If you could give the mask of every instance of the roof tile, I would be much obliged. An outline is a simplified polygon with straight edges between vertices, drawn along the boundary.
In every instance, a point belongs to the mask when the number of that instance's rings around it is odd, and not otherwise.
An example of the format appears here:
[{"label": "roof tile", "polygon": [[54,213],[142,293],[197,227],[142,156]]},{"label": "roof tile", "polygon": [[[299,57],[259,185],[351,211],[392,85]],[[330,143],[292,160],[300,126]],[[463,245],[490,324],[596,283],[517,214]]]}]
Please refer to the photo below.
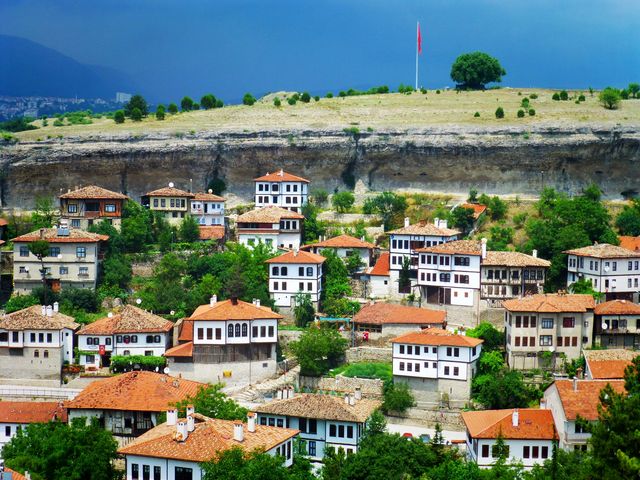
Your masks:
[{"label": "roof tile", "polygon": [[309,183],[309,180],[303,178],[283,171],[281,168],[279,171],[273,172],[254,179],[254,182],[260,181],[279,182],[298,182]]},{"label": "roof tile", "polygon": [[345,402],[343,397],[320,394],[297,394],[292,398],[273,401],[257,407],[255,411],[262,413],[339,421],[352,422],[365,422],[370,416],[381,404],[378,400],[364,399],[356,400],[355,405],[349,405]]},{"label": "roof tile", "polygon": [[126,195],[93,185],[80,188],[60,195],[59,198],[62,199],[118,199],[124,200],[130,198]]},{"label": "roof tile", "polygon": [[428,328],[417,332],[412,332],[402,335],[391,340],[392,343],[414,344],[423,345],[452,346],[466,347],[473,348],[485,342],[481,339],[456,334],[443,329],[435,328]]},{"label": "roof tile", "polygon": [[623,299],[618,299],[609,301],[596,305],[594,312],[597,315],[640,315],[640,305],[634,303]]},{"label": "roof tile", "polygon": [[599,398],[600,392],[607,384],[610,384],[616,392],[621,393],[625,392],[625,382],[622,380],[613,380],[609,381],[601,380],[575,380],[575,390],[574,387],[574,380],[556,380],[549,388],[556,388],[567,420],[574,420],[579,416],[590,421],[598,420],[598,406],[600,402]]},{"label": "roof tile", "polygon": [[388,232],[390,234],[408,234],[413,235],[436,236],[442,236],[447,237],[461,235],[460,231],[453,229],[436,227],[433,223],[424,221],[422,221],[415,224]]},{"label": "roof tile", "polygon": [[30,307],[7,314],[0,317],[0,328],[7,330],[22,330],[29,329],[52,330],[60,330],[65,328],[73,330],[76,330],[80,325],[74,321],[74,318],[63,314],[59,312],[53,312],[52,316],[42,315],[42,305],[35,305]]},{"label": "roof tile", "polygon": [[45,240],[50,243],[92,243],[109,240],[109,236],[72,228],[68,229],[69,235],[58,235],[58,228],[47,228],[34,231],[24,235],[14,238],[12,242],[32,242],[40,240]]},{"label": "roof tile", "polygon": [[435,324],[444,324],[446,320],[446,312],[442,311],[387,303],[374,303],[365,305],[353,318],[354,323],[382,325],[380,324],[416,324],[420,325]]},{"label": "roof tile", "polygon": [[460,413],[467,429],[472,437],[490,439],[497,438],[500,433],[507,440],[519,439],[536,440],[549,440],[558,439],[551,410],[545,409],[516,409],[518,413],[518,426],[513,425],[512,416],[514,409],[471,411]]},{"label": "roof tile", "polygon": [[348,235],[339,235],[320,242],[313,243],[304,246],[300,249],[323,248],[353,248],[374,249],[375,245],[352,236]]},{"label": "roof tile", "polygon": [[586,294],[536,294],[526,297],[507,300],[502,302],[504,308],[509,311],[522,312],[558,313],[563,312],[584,312],[595,308],[595,301],[592,295]]},{"label": "roof tile", "polygon": [[272,264],[274,263],[279,264],[283,263],[292,264],[322,264],[326,260],[323,256],[302,250],[298,251],[290,251],[276,257],[267,260],[266,263]]},{"label": "roof tile", "polygon": [[112,317],[104,317],[82,328],[77,335],[111,335],[121,333],[144,333],[169,332],[173,327],[173,323],[163,318],[131,305],[127,305],[115,311]]},{"label": "roof tile", "polygon": [[259,307],[253,304],[239,300],[234,304],[232,300],[217,301],[214,306],[207,304],[199,306],[187,320],[195,321],[202,320],[243,320],[266,319],[283,319],[281,315],[272,311],[269,307],[263,306]]},{"label": "roof tile", "polygon": [[640,257],[640,251],[632,251],[619,246],[602,243],[576,249],[568,250],[563,253],[580,256],[599,258],[636,258]]},{"label": "roof tile", "polygon": [[[246,223],[278,223],[283,219],[304,219],[304,216],[298,213],[275,206],[269,206],[267,207],[259,208],[245,213],[239,216],[236,221],[237,224]],[[238,227],[238,228],[242,229],[242,227]]]},{"label": "roof tile", "polygon": [[173,187],[165,187],[146,193],[145,196],[154,197],[152,196],[159,197],[186,197],[193,198],[195,195],[192,193]]},{"label": "roof tile", "polygon": [[57,419],[63,422],[67,421],[66,411],[61,402],[39,402],[17,401],[2,401],[0,404],[0,423],[18,423],[22,424],[35,423],[44,423]]}]

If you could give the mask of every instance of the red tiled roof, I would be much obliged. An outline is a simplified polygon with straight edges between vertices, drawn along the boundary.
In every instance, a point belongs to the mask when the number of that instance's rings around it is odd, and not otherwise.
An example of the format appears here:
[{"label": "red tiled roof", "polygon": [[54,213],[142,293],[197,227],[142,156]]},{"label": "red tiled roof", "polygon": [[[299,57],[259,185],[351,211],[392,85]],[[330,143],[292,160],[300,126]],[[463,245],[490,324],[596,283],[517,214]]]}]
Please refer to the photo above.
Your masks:
[{"label": "red tiled roof", "polygon": [[176,357],[189,358],[193,356],[193,342],[189,340],[189,342],[178,345],[169,349],[165,351],[164,356],[167,357]]},{"label": "red tiled roof", "polygon": [[378,276],[388,276],[390,269],[390,252],[382,252],[373,268],[369,271],[369,275]]},{"label": "red tiled roof", "polygon": [[597,315],[640,315],[640,305],[634,303],[626,300],[613,300],[596,305],[594,312]]},{"label": "red tiled roof", "polygon": [[243,320],[266,319],[283,319],[281,315],[274,312],[268,307],[264,306],[259,307],[253,304],[239,300],[234,304],[232,300],[227,300],[223,301],[218,301],[213,307],[208,304],[199,306],[188,319],[193,321],[204,320]]},{"label": "red tiled roof", "polygon": [[225,200],[224,198],[219,196],[212,193],[196,192],[194,195],[194,200],[198,201],[213,202],[224,202]]},{"label": "red tiled roof", "polygon": [[620,247],[633,251],[640,251],[640,236],[636,237],[632,236],[619,236],[620,243]]},{"label": "red tiled roof", "polygon": [[5,472],[13,474],[12,475],[12,480],[27,480],[27,478],[23,475],[14,470],[11,469],[7,467],[5,467]]},{"label": "red tiled roof", "polygon": [[38,402],[16,401],[2,401],[0,404],[0,423],[17,423],[21,424],[38,423],[45,423],[57,419],[66,423],[67,419],[67,413],[61,402]]},{"label": "red tiled roof", "polygon": [[508,311],[517,312],[534,312],[549,313],[572,312],[586,312],[587,310],[595,308],[595,302],[593,296],[586,294],[537,294],[521,298],[506,300],[502,302],[503,307]]},{"label": "red tiled roof", "polygon": [[109,240],[109,236],[85,231],[77,229],[68,229],[69,235],[58,235],[58,228],[47,228],[34,231],[24,235],[14,238],[12,242],[32,242],[40,240],[45,240],[50,243],[92,243]]},{"label": "red tiled roof", "polygon": [[416,324],[420,325],[429,324],[444,324],[446,319],[446,312],[442,311],[387,303],[366,304],[353,318],[354,323],[379,325],[384,324]]},{"label": "red tiled roof", "polygon": [[193,321],[191,320],[183,319],[182,322],[178,339],[179,342],[188,341],[193,341]]},{"label": "red tiled roof", "polygon": [[219,240],[224,238],[225,234],[225,226],[199,226],[199,240]]},{"label": "red tiled roof", "polygon": [[303,178],[283,171],[281,168],[280,170],[272,173],[268,173],[265,175],[254,179],[254,182],[262,181],[277,182],[298,182],[309,183],[309,180]]},{"label": "red tiled roof", "polygon": [[307,250],[311,248],[351,248],[374,249],[376,245],[369,243],[349,235],[338,235],[338,236],[316,243],[306,245],[300,248]]},{"label": "red tiled roof", "polygon": [[402,335],[391,340],[392,343],[416,344],[421,345],[456,346],[473,348],[485,342],[481,339],[455,334],[446,330],[437,328],[428,328],[417,332],[412,332]]},{"label": "red tiled roof", "polygon": [[124,194],[108,190],[98,186],[87,186],[60,195],[59,198],[62,199],[117,199],[124,200],[129,198]]},{"label": "red tiled roof", "polygon": [[266,263],[272,264],[273,263],[282,264],[280,263],[293,264],[322,264],[326,260],[323,256],[302,250],[298,251],[299,252],[290,251],[276,257],[267,260]]},{"label": "red tiled roof", "polygon": [[482,252],[481,241],[475,240],[456,240],[454,241],[448,242],[433,246],[416,249],[417,252],[452,254],[460,254],[480,256]]},{"label": "red tiled roof", "polygon": [[59,312],[53,312],[52,316],[42,315],[42,305],[35,305],[7,314],[0,316],[0,328],[5,330],[16,331],[29,329],[48,330],[59,330],[66,329],[76,330],[80,325],[75,322],[74,318],[63,314]]},{"label": "red tiled roof", "polygon": [[0,227],[3,226],[4,226],[8,225],[8,221],[6,219],[2,218],[0,218]]},{"label": "red tiled roof", "polygon": [[104,380],[93,382],[88,386],[76,397],[65,404],[65,408],[74,409],[106,410],[162,412],[171,405],[184,399],[195,395],[205,384],[157,373],[144,371],[134,371],[115,376]]},{"label": "red tiled roof", "polygon": [[[304,219],[304,215],[276,206],[268,206],[266,207],[258,208],[245,213],[239,216],[236,221],[237,224],[246,223],[278,223],[283,219]],[[241,229],[243,227],[237,227]]]},{"label": "red tiled roof", "polygon": [[600,392],[607,384],[611,384],[615,392],[621,393],[625,392],[625,384],[624,380],[575,380],[576,387],[574,391],[574,380],[557,380],[548,388],[556,388],[567,420],[574,420],[579,416],[587,420],[592,421],[598,419],[598,409]]},{"label": "red tiled roof", "polygon": [[468,431],[473,438],[479,438],[492,439],[497,438],[500,434],[506,439],[549,440],[558,439],[551,410],[545,409],[518,409],[518,425],[514,427],[512,419],[513,409],[505,409],[503,410],[491,410],[462,412],[461,415]]},{"label": "red tiled roof", "polygon": [[177,188],[171,187],[165,187],[146,193],[145,196],[166,197],[188,197],[193,198],[194,194]]},{"label": "red tiled roof", "polygon": [[640,251],[632,251],[622,247],[609,244],[603,243],[565,251],[563,253],[572,255],[599,258],[636,258],[640,257]]},{"label": "red tiled roof", "polygon": [[82,328],[77,335],[109,335],[121,333],[145,333],[168,332],[173,328],[173,323],[163,318],[131,305],[127,305],[113,313],[112,317],[105,317],[97,320]]},{"label": "red tiled roof", "polygon": [[593,379],[620,379],[624,378],[625,369],[632,364],[632,360],[640,354],[634,351],[623,349],[606,349],[604,350],[585,350],[583,353],[585,358],[587,369],[590,373]]},{"label": "red tiled roof", "polygon": [[460,205],[460,207],[466,209],[470,209],[474,211],[473,218],[477,219],[486,211],[487,207],[488,206],[484,205],[473,203],[465,203]]},{"label": "red tiled roof", "polygon": [[447,228],[436,227],[433,223],[422,221],[415,224],[388,232],[390,234],[420,235],[427,236],[441,236],[446,237],[459,235],[461,231]]}]

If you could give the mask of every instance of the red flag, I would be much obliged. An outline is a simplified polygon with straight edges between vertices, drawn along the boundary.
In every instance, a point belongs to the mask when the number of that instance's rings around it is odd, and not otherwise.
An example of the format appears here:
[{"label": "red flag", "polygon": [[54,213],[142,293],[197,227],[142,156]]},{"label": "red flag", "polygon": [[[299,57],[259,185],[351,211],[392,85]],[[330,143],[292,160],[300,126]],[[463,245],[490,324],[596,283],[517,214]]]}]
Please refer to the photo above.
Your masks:
[{"label": "red flag", "polygon": [[417,28],[417,45],[418,53],[421,54],[422,52],[422,40],[420,26],[418,21]]}]

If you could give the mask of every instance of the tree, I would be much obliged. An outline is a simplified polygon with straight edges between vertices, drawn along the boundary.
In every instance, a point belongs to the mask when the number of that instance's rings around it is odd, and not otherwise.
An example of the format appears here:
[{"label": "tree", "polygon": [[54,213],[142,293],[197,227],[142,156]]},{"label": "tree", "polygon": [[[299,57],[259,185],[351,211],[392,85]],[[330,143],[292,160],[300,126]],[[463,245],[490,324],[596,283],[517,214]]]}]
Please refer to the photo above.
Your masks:
[{"label": "tree", "polygon": [[478,375],[474,380],[473,385],[473,389],[475,393],[475,398],[487,409],[525,408],[538,397],[537,391],[524,383],[522,373],[515,370],[502,369],[501,371],[488,374]]},{"label": "tree", "polygon": [[168,106],[168,112],[171,114],[177,114],[178,112],[178,106],[174,103],[170,103]]},{"label": "tree", "polygon": [[321,376],[337,365],[343,357],[348,345],[347,340],[343,338],[337,330],[326,327],[319,328],[311,325],[301,336],[298,341],[291,342],[290,346],[291,350],[298,359],[301,369],[301,374],[309,376]]},{"label": "tree", "polygon": [[479,338],[485,341],[482,346],[482,352],[498,350],[503,347],[505,342],[504,333],[495,328],[491,323],[485,321],[481,323],[476,327],[466,331],[466,336],[474,338]]},{"label": "tree", "polygon": [[629,84],[627,89],[633,98],[639,98],[638,96],[640,92],[640,84],[638,83],[629,83]]},{"label": "tree", "polygon": [[513,237],[514,233],[513,229],[509,227],[505,227],[501,225],[495,225],[490,228],[490,237],[487,244],[487,249],[494,251],[504,251],[508,250],[508,245],[513,242]]},{"label": "tree", "polygon": [[461,89],[484,90],[486,84],[492,82],[500,82],[506,72],[497,59],[492,57],[485,53],[481,52],[473,52],[461,55],[454,62],[451,69],[451,77],[458,85]]},{"label": "tree", "polygon": [[304,215],[303,242],[308,243],[318,241],[321,236],[325,235],[326,231],[325,223],[317,219],[319,209],[316,205],[310,202],[308,202],[302,206],[301,211],[302,215]]},{"label": "tree", "polygon": [[410,264],[409,257],[403,257],[403,263],[399,274],[398,285],[399,283],[398,291],[401,293],[410,293],[411,289]]},{"label": "tree", "polygon": [[405,196],[398,195],[393,192],[386,191],[373,198],[367,199],[363,207],[363,212],[367,214],[378,214],[382,218],[385,232],[402,223],[402,219],[408,206]]},{"label": "tree", "polygon": [[212,461],[202,464],[204,473],[203,480],[309,480],[316,479],[311,472],[311,464],[307,459],[296,458],[292,467],[288,468],[284,466],[284,458],[280,456],[274,456],[259,450],[247,452],[240,446],[236,446],[217,455]]},{"label": "tree", "polygon": [[100,426],[97,419],[93,419],[87,424],[86,418],[75,418],[68,424],[57,421],[46,423],[35,423],[23,426],[3,449],[2,454],[6,466],[20,472],[29,471],[35,480],[83,480],[87,479],[98,480],[112,480],[119,478],[112,462],[116,459],[117,444],[110,433]]},{"label": "tree", "polygon": [[471,208],[469,208],[458,206],[451,211],[450,220],[452,225],[456,228],[460,230],[465,234],[469,233],[473,228],[475,220],[474,217],[474,210]]},{"label": "tree", "polygon": [[495,113],[495,117],[499,119],[504,118],[504,110],[503,108],[499,106],[496,110]]},{"label": "tree", "polygon": [[316,189],[311,192],[311,198],[312,196],[314,202],[318,205],[323,205],[327,202],[328,198],[328,193],[326,190],[322,189]]},{"label": "tree", "polygon": [[109,286],[117,287],[121,289],[126,289],[128,286],[132,278],[132,270],[131,263],[125,255],[115,254],[110,254],[103,262],[103,267],[102,284]]},{"label": "tree", "polygon": [[207,94],[202,97],[200,101],[200,105],[206,110],[215,108],[216,104],[216,97],[211,94]]},{"label": "tree", "polygon": [[273,103],[275,107],[279,107],[281,106],[281,102],[280,98],[276,96],[274,99]]},{"label": "tree", "polygon": [[382,412],[376,409],[369,418],[366,423],[365,428],[363,435],[364,437],[381,434],[385,433],[387,424],[385,417]]},{"label": "tree", "polygon": [[365,264],[362,259],[358,251],[359,250],[351,250],[345,258],[345,265],[350,276],[352,276],[362,268]]},{"label": "tree", "polygon": [[621,96],[620,92],[616,89],[611,87],[607,87],[599,93],[599,100],[602,105],[607,109],[613,110],[618,108],[621,102]]},{"label": "tree", "polygon": [[355,198],[352,192],[346,191],[342,191],[334,194],[332,198],[332,203],[337,212],[342,213],[348,212],[353,206],[355,202]]},{"label": "tree", "polygon": [[186,262],[173,253],[168,253],[162,257],[159,263],[155,266],[152,279],[143,290],[139,292],[145,306],[155,311],[167,313],[172,310],[176,311],[184,311],[185,309],[187,295],[184,285],[181,281],[186,269]]},{"label": "tree", "polygon": [[629,205],[625,205],[623,209],[616,218],[615,223],[616,227],[618,228],[621,235],[638,236],[640,235],[640,199],[633,198]]},{"label": "tree", "polygon": [[469,195],[467,201],[471,203],[476,203],[477,201],[478,194],[478,190],[474,188],[473,188],[469,190]]},{"label": "tree", "polygon": [[40,303],[38,298],[32,294],[26,295],[12,295],[4,306],[5,313],[11,313]]},{"label": "tree", "polygon": [[249,106],[251,106],[255,104],[256,100],[254,96],[250,93],[246,93],[243,97],[243,104]]},{"label": "tree", "polygon": [[300,292],[296,294],[295,299],[294,315],[296,320],[296,325],[299,327],[305,327],[315,319],[315,310],[313,306],[310,294]]},{"label": "tree", "polygon": [[135,108],[139,109],[141,116],[147,117],[148,113],[148,106],[146,101],[141,95],[137,94],[132,96],[130,100],[124,106],[124,112],[126,116],[131,117]]},{"label": "tree", "polygon": [[141,111],[139,108],[135,107],[131,110],[131,119],[134,121],[141,121],[143,116]]},{"label": "tree", "polygon": [[559,94],[561,102],[562,101],[567,101],[569,97],[568,93],[567,91],[563,89]]},{"label": "tree", "polygon": [[117,110],[114,114],[114,119],[115,123],[120,124],[124,123],[125,121],[125,114],[123,110]]},{"label": "tree", "polygon": [[175,404],[178,410],[180,415],[185,415],[187,405],[193,405],[197,413],[204,415],[208,417],[226,420],[242,420],[246,418],[248,410],[237,403],[223,392],[224,384],[220,383],[216,383],[200,387],[196,394],[188,397]]},{"label": "tree", "polygon": [[181,107],[182,111],[189,111],[193,110],[194,102],[190,97],[186,96],[182,98],[181,103]]},{"label": "tree", "polygon": [[321,295],[321,302],[324,313],[334,316],[351,316],[355,314],[359,307],[358,303],[349,301],[346,297],[352,294],[352,289],[349,280],[348,272],[344,262],[337,254],[335,250],[329,249],[321,250],[321,255],[325,257],[324,267],[325,271],[325,283]]},{"label": "tree", "polygon": [[57,215],[57,211],[51,198],[47,197],[36,197],[35,209],[31,216],[32,226],[37,229],[44,228],[51,228]]},{"label": "tree", "polygon": [[300,100],[305,103],[309,103],[311,98],[310,94],[308,92],[304,92],[300,97]]},{"label": "tree", "polygon": [[[152,226],[153,222],[153,217],[151,212],[137,203],[132,201],[126,201],[123,208],[120,239],[121,238],[123,252],[129,253],[144,252],[153,240]],[[113,244],[110,239],[109,245]]]},{"label": "tree", "polygon": [[48,305],[47,300],[46,294],[47,290],[47,272],[44,265],[44,258],[48,256],[50,251],[50,247],[49,243],[45,240],[37,240],[29,243],[29,251],[40,261],[41,267],[39,272],[41,276],[44,292],[44,298],[43,305]]},{"label": "tree", "polygon": [[589,279],[582,278],[569,285],[568,289],[570,293],[575,294],[588,294],[593,296],[595,300],[600,300],[604,298],[604,294],[595,290],[592,283]]},{"label": "tree", "polygon": [[184,218],[180,224],[179,229],[180,240],[187,243],[191,243],[199,240],[199,225],[197,221],[191,216],[189,215]]},{"label": "tree", "polygon": [[164,105],[161,104],[157,106],[156,113],[155,113],[157,121],[158,120],[164,120],[165,118],[165,109]]},{"label": "tree", "polygon": [[390,382],[386,382],[384,386],[384,400],[381,408],[383,412],[387,413],[391,412],[398,413],[402,413],[415,405],[415,401],[407,382],[400,382],[396,383],[392,381]]}]

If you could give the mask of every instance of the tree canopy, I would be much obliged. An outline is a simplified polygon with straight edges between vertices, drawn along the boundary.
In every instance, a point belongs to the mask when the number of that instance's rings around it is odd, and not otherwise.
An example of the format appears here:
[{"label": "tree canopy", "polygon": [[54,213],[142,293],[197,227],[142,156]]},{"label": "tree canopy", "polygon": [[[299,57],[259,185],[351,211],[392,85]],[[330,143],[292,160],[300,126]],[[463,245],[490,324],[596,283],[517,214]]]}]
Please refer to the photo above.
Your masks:
[{"label": "tree canopy", "polygon": [[290,344],[290,348],[299,361],[301,369],[301,374],[311,376],[320,376],[339,364],[339,362],[343,357],[348,344],[347,340],[343,338],[337,330],[327,327],[319,328],[312,324],[301,336],[298,340]]},{"label": "tree canopy", "polygon": [[496,82],[500,82],[506,72],[497,59],[483,52],[477,51],[460,55],[453,64],[450,73],[452,80],[456,82],[460,88],[467,89],[480,90],[484,89],[487,83]]},{"label": "tree canopy", "polygon": [[124,112],[126,116],[131,117],[135,108],[139,109],[141,117],[146,117],[148,114],[148,106],[146,101],[142,95],[137,94],[132,96],[130,100],[124,106]]},{"label": "tree canopy", "polygon": [[195,395],[188,397],[179,402],[175,405],[178,409],[180,415],[185,415],[187,405],[193,405],[196,412],[211,418],[215,418],[227,420],[245,420],[248,410],[237,403],[222,392],[223,384],[218,383],[201,387]]},{"label": "tree canopy", "polygon": [[404,213],[408,206],[407,202],[405,197],[389,191],[386,191],[372,198],[369,198],[364,202],[363,209],[364,214],[378,214],[382,219],[385,232],[402,224]]}]

